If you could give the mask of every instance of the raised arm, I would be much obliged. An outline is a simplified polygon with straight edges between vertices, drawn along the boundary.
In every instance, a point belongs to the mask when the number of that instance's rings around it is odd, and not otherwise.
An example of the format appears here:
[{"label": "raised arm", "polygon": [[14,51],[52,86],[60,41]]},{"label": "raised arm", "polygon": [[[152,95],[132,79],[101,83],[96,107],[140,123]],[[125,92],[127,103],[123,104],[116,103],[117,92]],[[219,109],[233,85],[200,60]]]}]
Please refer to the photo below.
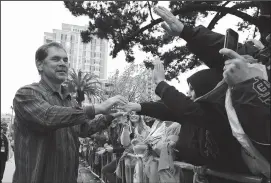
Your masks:
[{"label": "raised arm", "polygon": [[22,119],[20,122],[25,123],[22,125],[26,125],[33,130],[44,131],[57,130],[55,129],[71,126],[82,124],[87,122],[91,119],[95,117],[95,112],[93,107],[91,106],[85,108],[73,107],[67,107],[52,105],[47,102],[43,97],[41,93],[31,88],[20,88],[17,92],[13,101],[14,110],[17,118]]},{"label": "raised arm", "polygon": [[[224,35],[214,32],[201,25],[194,28],[188,27],[176,18],[170,11],[163,7],[159,6],[154,8],[154,12],[162,18],[166,23],[163,23],[162,26],[170,35],[175,36],[179,36],[185,40],[190,51],[194,54],[201,60],[210,68],[216,68],[222,72],[223,70],[225,60],[223,59],[222,55],[219,54],[219,50],[223,48],[224,42]],[[250,44],[238,44],[238,53],[241,55],[249,55],[254,56],[258,53],[259,49],[255,47]]]},{"label": "raised arm", "polygon": [[168,107],[177,118],[176,122],[183,123],[189,123],[204,127],[208,124],[203,124],[208,120],[204,119],[206,117],[205,112],[202,108],[200,104],[194,101],[187,97],[182,93],[175,89],[175,87],[171,86],[164,81],[165,79],[165,74],[164,67],[160,60],[156,59],[153,74],[155,84],[157,84],[157,86],[155,92],[162,100],[164,104]]}]

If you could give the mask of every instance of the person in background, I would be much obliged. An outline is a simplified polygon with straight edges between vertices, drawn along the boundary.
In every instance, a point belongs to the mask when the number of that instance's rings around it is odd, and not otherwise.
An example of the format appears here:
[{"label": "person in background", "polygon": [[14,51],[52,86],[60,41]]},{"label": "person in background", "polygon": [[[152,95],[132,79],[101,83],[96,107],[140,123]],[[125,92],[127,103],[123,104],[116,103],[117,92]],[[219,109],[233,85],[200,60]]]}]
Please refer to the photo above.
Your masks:
[{"label": "person in background", "polygon": [[95,172],[97,175],[101,175],[102,161],[102,155],[104,152],[104,145],[107,144],[107,138],[104,132],[105,131],[100,131],[91,136],[92,137],[94,138],[95,145],[96,147],[94,153],[94,161],[93,168]]},{"label": "person in background", "polygon": [[[127,183],[131,183],[133,181],[134,167],[135,169],[136,160],[135,158],[127,157],[127,153],[134,153],[133,149],[133,145],[131,143],[133,139],[140,139],[142,140],[146,138],[149,133],[150,129],[150,127],[146,125],[146,124],[143,119],[143,117],[132,112],[127,116],[127,120],[123,124],[123,128],[121,136],[121,143],[125,149],[125,150],[121,158],[120,159],[120,163],[123,159],[124,160],[125,168],[125,173],[126,181]],[[116,172],[118,177],[120,177],[120,166],[118,165]]]},{"label": "person in background", "polygon": [[0,179],[1,183],[2,183],[2,181],[5,169],[6,163],[8,161],[9,155],[9,149],[10,151],[9,147],[8,138],[6,136],[7,127],[3,125],[5,124],[3,123],[1,123],[1,172]]},{"label": "person in background", "polygon": [[[43,45],[36,51],[35,58],[36,67],[41,77],[40,82],[21,87],[16,93],[13,101],[13,105],[15,113],[14,126],[14,138],[15,172],[13,178],[13,183],[48,183],[74,183],[77,181],[79,161],[79,142],[78,137],[87,137],[108,127],[113,119],[123,114],[115,113],[109,114],[109,110],[115,105],[119,104],[122,105],[127,103],[126,99],[121,96],[115,96],[99,104],[89,105],[81,108],[76,101],[62,84],[68,78],[68,56],[66,51],[62,45],[56,42],[52,42]],[[94,119],[96,114],[102,114]]]},{"label": "person in background", "polygon": [[[197,165],[195,166],[210,164],[214,164],[215,159],[219,156],[219,152],[214,138],[211,132],[204,127],[195,125],[191,123],[186,123],[185,120],[179,117],[169,108],[161,100],[156,102],[143,102],[138,104],[136,103],[129,103],[122,107],[127,111],[136,111],[140,115],[146,115],[151,116],[164,121],[168,120],[175,121],[181,124],[181,128],[178,136],[178,140],[172,148],[177,149],[174,151],[175,161],[183,161]],[[222,75],[215,69],[204,69],[188,77],[187,81],[189,88],[187,95],[186,100],[193,101],[198,98],[206,94],[212,90],[222,79]],[[186,179],[192,179],[192,175],[184,169],[183,171]],[[182,103],[185,105],[185,102]]]},{"label": "person in background", "polygon": [[[102,170],[101,170],[103,174],[106,178],[109,183],[114,183],[123,181],[124,183],[125,181],[125,179],[123,180],[122,181],[120,177],[117,177],[115,173],[117,165],[118,165],[121,154],[124,152],[125,148],[121,146],[120,139],[121,130],[123,125],[122,125],[121,121],[125,120],[124,117],[120,117],[122,118],[115,119],[111,125],[109,129],[109,135],[112,146],[106,146],[102,153],[108,152],[109,153],[115,153],[116,157],[116,159],[115,159],[102,168]],[[121,169],[124,164],[122,163],[120,163]],[[124,174],[125,174],[125,172],[121,172]],[[125,177],[125,175],[121,176],[124,177]]]},{"label": "person in background", "polygon": [[[194,164],[198,165],[206,163],[208,156],[203,152],[208,152],[210,158],[208,161],[212,159],[211,157],[212,151],[215,157],[216,148],[213,143],[213,151],[210,146],[210,149],[204,149],[207,145],[206,138],[211,138],[211,134],[210,137],[205,136],[207,130],[203,127],[199,127],[191,123],[187,123],[180,118],[161,101],[155,102],[129,103],[123,107],[125,111],[136,111],[140,115],[147,115],[165,121],[176,121],[182,125],[179,135],[179,139],[175,147],[179,151],[176,154],[176,160],[181,161],[187,161]],[[212,90],[222,79],[222,75],[215,69],[204,69],[192,75],[187,79],[187,81],[189,88],[187,95],[186,100],[193,101],[198,98],[206,94]],[[208,141],[210,142],[214,139],[210,139]],[[185,105],[184,101],[182,105]]]}]

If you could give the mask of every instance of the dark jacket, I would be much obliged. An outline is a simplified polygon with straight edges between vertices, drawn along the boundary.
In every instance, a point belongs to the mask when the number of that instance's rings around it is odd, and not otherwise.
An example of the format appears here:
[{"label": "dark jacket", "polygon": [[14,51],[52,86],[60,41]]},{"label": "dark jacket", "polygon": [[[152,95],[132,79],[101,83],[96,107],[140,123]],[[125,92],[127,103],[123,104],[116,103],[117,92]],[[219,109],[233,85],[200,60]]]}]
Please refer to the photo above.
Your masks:
[{"label": "dark jacket", "polygon": [[[247,134],[254,144],[255,146],[265,157],[270,163],[270,67],[271,62],[270,51],[270,44],[261,50],[248,43],[242,44],[239,43],[237,52],[241,55],[250,55],[266,66],[267,73],[269,82],[260,79],[247,81],[237,86],[237,90],[234,89],[232,99],[234,107],[246,134]],[[201,25],[195,28],[185,27],[184,28],[180,36],[187,41],[187,45],[190,51],[195,54],[210,68],[215,68],[222,73],[224,65],[224,60],[222,56],[218,51],[223,48],[224,42],[224,35],[212,31]],[[262,121],[257,124],[256,121]],[[263,142],[261,143],[255,143],[257,142]],[[269,145],[262,145],[264,144],[269,144]]]},{"label": "dark jacket", "polygon": [[3,134],[3,136],[1,133],[1,144],[0,142],[1,146],[2,149],[2,140],[4,142],[4,146],[5,150],[4,152],[1,152],[1,161],[7,161],[8,159],[9,152],[8,141],[7,137]]},{"label": "dark jacket", "polygon": [[[231,170],[237,172],[249,172],[241,157],[241,147],[238,141],[233,137],[226,113],[224,101],[225,101],[225,93],[227,86],[223,85],[220,87],[220,91],[218,91],[207,98],[194,102],[178,91],[173,87],[162,81],[156,88],[156,93],[161,97],[162,101],[157,102],[141,103],[141,114],[150,116],[164,120],[176,121],[182,124],[182,128],[191,126],[185,124],[189,123],[200,127],[209,129],[212,133],[217,142],[220,153],[215,162],[208,161],[207,165],[221,169]],[[270,113],[266,110],[270,104],[270,84],[263,84],[264,81],[261,80],[261,84],[266,88],[260,93],[254,89],[255,84],[251,80],[237,85],[233,92],[233,100],[236,100],[234,106],[239,118],[244,118],[248,116],[246,119],[262,119],[265,123],[257,126],[262,126],[256,134],[261,135],[261,131],[267,133],[264,136],[270,137],[270,131],[262,128],[263,126],[270,127]],[[181,37],[187,41],[189,49],[195,54],[211,68],[215,68],[223,72],[224,62],[223,58],[219,51],[223,47],[224,41],[224,36],[220,34],[211,31],[202,26],[192,29],[185,27],[182,33]],[[239,44],[239,48],[238,53],[242,55],[247,54],[257,57],[263,52],[254,47],[248,44],[243,45]],[[261,148],[266,150],[260,150],[265,157],[270,160],[265,152],[270,152],[269,148]],[[268,98],[264,101],[269,101],[269,105],[260,102],[256,100],[264,97]],[[242,120],[242,125],[246,125],[243,123],[255,124],[255,120]],[[250,88],[246,94],[241,88]],[[234,96],[238,95],[239,94],[237,100]],[[270,140],[266,140],[264,142],[270,142]],[[255,102],[258,104],[255,106]],[[254,111],[257,111],[256,115]]]},{"label": "dark jacket", "polygon": [[[194,54],[210,68],[215,68],[223,72],[224,62],[223,56],[218,51],[223,48],[224,44],[224,35],[214,32],[201,25],[194,28],[189,27],[185,26],[180,36],[182,38],[187,42],[188,49]],[[270,83],[270,48],[267,47],[261,50],[248,43],[242,44],[238,43],[238,53],[241,55],[250,55],[257,59],[266,66],[267,71],[269,80]]]},{"label": "dark jacket", "polygon": [[[209,167],[221,170],[239,172],[249,172],[245,165],[242,161],[240,150],[240,145],[232,135],[230,127],[228,123],[226,112],[224,107],[223,102],[225,95],[221,94],[214,96],[210,101],[206,100],[198,102],[194,102],[171,86],[164,82],[160,82],[156,89],[156,94],[162,99],[163,103],[159,102],[147,103],[141,103],[141,113],[157,118],[167,120],[179,122],[182,126],[181,131],[189,132],[188,128],[192,125],[198,126],[202,128],[207,128],[211,132],[214,137],[217,146],[219,150],[218,158],[217,156],[214,160],[210,159],[206,161],[199,158],[200,162],[195,162],[193,156],[185,156],[185,158],[191,158],[185,160],[191,163],[201,164],[201,163],[205,164]],[[185,147],[180,145],[180,148],[176,147],[179,151],[182,150],[186,151],[187,150],[182,148]],[[182,138],[182,134],[180,134],[180,139]],[[186,127],[186,130],[182,129]]]},{"label": "dark jacket", "polygon": [[113,127],[109,127],[109,143],[112,144],[113,148],[113,153],[117,153],[116,154],[118,157],[124,152],[125,148],[123,148],[120,142],[120,137],[122,126],[121,124],[115,124],[117,125]]}]

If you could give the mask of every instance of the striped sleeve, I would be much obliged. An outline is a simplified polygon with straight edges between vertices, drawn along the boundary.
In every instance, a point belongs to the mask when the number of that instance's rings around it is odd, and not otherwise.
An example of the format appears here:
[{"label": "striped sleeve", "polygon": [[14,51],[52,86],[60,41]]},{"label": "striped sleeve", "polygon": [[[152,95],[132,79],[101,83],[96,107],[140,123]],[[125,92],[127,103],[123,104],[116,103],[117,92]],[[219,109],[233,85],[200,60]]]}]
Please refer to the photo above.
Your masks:
[{"label": "striped sleeve", "polygon": [[[35,127],[34,129],[50,130],[54,130],[60,128],[82,124],[88,122],[90,116],[95,117],[95,113],[93,109],[92,115],[86,115],[85,111],[81,108],[68,107],[52,105],[45,100],[40,92],[30,88],[20,88],[17,92],[13,101],[14,110],[17,116],[27,123],[26,125],[30,126]],[[88,112],[90,111],[88,108]]]}]

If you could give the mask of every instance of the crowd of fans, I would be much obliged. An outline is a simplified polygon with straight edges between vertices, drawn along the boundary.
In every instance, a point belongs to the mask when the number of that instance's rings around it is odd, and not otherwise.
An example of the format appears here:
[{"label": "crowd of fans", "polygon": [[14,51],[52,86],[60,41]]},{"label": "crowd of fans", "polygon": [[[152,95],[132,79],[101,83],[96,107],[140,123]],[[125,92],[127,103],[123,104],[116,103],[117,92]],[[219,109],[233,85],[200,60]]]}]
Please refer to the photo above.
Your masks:
[{"label": "crowd of fans", "polygon": [[[158,59],[155,64],[154,73],[154,80],[157,85],[155,92],[162,100],[154,102],[133,103],[129,102],[121,108],[128,113],[127,118],[115,119],[120,126],[115,134],[119,134],[119,138],[113,138],[112,146],[107,144],[96,153],[102,155],[106,152],[117,152],[117,158],[102,168],[102,173],[109,183],[114,183],[119,179],[124,178],[123,182],[138,182],[138,173],[136,158],[126,155],[129,153],[143,155],[143,170],[150,183],[161,182],[184,182],[179,178],[184,178],[184,172],[174,166],[173,161],[187,162],[197,166],[204,166],[220,171],[262,176],[270,180],[270,58],[270,16],[262,15],[265,25],[260,29],[261,35],[266,39],[256,40],[251,40],[243,44],[238,43],[238,52],[223,48],[224,36],[201,26],[194,28],[187,27],[173,16],[168,10],[162,7],[153,9],[166,23],[161,25],[171,36],[179,36],[185,40],[191,52],[197,55],[209,68],[199,71],[188,78],[189,91],[186,96],[165,82],[163,66]],[[208,177],[208,182],[233,182],[217,177]],[[227,60],[222,56],[227,55]],[[125,166],[123,172],[121,166]]]},{"label": "crowd of fans", "polygon": [[[103,175],[109,183],[113,183],[119,180],[126,183],[138,182],[140,174],[138,160],[132,154],[141,156],[143,161],[143,171],[150,183],[181,182],[192,177],[190,173],[174,166],[174,161],[186,162],[198,166],[202,166],[219,171],[253,175],[270,179],[270,15],[261,15],[262,24],[259,28],[262,40],[252,40],[243,44],[239,43],[237,52],[223,47],[225,36],[212,31],[200,25],[194,28],[187,27],[165,8],[156,6],[153,11],[164,20],[162,26],[171,36],[179,36],[186,41],[189,49],[194,54],[209,67],[194,74],[187,79],[189,89],[187,96],[166,83],[164,67],[159,58],[154,61],[153,78],[156,85],[155,93],[162,99],[158,101],[137,103],[129,102],[122,96],[115,96],[99,104],[83,107],[77,106],[75,102],[61,85],[67,77],[67,54],[64,48],[58,43],[50,43],[39,48],[36,54],[36,64],[42,81],[20,88],[16,94],[14,100],[15,119],[14,124],[14,151],[16,168],[13,183],[28,182],[76,182],[79,157],[85,158],[98,173]],[[218,177],[200,177],[194,177],[194,182],[234,182]],[[105,166],[101,165],[101,155],[108,153],[116,153],[116,157]],[[119,112],[107,114],[115,104],[119,104]]]}]

